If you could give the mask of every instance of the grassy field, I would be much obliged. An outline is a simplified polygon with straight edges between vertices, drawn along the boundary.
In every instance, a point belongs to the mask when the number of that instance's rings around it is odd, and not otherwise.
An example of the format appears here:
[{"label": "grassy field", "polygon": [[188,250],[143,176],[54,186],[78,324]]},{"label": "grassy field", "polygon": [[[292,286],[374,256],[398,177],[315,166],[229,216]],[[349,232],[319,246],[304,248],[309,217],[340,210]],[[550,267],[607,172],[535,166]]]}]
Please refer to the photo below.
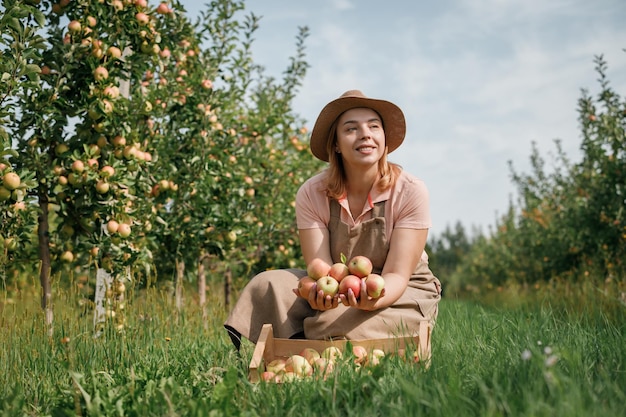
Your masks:
[{"label": "grassy field", "polygon": [[93,339],[91,312],[81,313],[77,298],[68,294],[57,294],[54,337],[48,337],[36,297],[24,295],[8,299],[5,293],[0,298],[0,416],[65,416],[69,415],[118,416],[422,416],[626,416],[626,316],[623,309],[610,319],[599,310],[583,315],[552,310],[547,302],[515,309],[486,307],[470,302],[445,299],[441,302],[439,319],[433,334],[433,361],[428,370],[395,358],[386,358],[380,366],[361,371],[344,366],[327,380],[309,379],[279,385],[270,383],[251,384],[247,380],[247,368],[254,346],[250,343],[244,343],[240,356],[235,353],[221,327],[226,311],[220,300],[211,300],[208,325],[204,325],[190,299],[185,313],[176,313],[168,297],[155,291],[145,294],[127,307],[128,327],[122,335],[112,331]]}]

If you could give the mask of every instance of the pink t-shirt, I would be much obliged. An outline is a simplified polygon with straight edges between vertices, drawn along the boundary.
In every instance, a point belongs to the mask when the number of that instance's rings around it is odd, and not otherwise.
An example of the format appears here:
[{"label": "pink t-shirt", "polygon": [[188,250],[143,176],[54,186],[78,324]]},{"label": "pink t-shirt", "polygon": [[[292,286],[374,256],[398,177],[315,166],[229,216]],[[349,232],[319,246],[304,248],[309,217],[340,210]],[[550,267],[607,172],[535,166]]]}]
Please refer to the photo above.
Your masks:
[{"label": "pink t-shirt", "polygon": [[[432,226],[429,205],[429,192],[423,181],[402,170],[394,188],[381,192],[374,187],[371,191],[367,201],[361,213],[351,213],[346,197],[338,200],[341,207],[341,221],[351,228],[370,218],[369,213],[377,202],[386,201],[385,206],[386,235],[391,239],[394,228],[427,229]],[[296,217],[298,229],[327,228],[330,220],[329,198],[326,194],[324,187],[324,171],[307,180],[299,189],[296,196]],[[428,257],[424,251],[422,255],[422,260],[427,261]]]}]

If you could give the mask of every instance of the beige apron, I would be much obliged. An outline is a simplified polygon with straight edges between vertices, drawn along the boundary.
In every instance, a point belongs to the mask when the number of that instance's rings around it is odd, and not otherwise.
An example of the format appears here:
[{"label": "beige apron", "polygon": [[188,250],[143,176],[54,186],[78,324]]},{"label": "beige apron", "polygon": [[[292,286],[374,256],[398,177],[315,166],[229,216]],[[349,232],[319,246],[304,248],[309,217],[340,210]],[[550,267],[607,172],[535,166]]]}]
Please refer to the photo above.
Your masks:
[{"label": "beige apron", "polygon": [[[275,337],[288,338],[303,332],[307,339],[345,338],[354,339],[382,338],[403,335],[417,335],[420,321],[427,320],[434,324],[436,318],[441,286],[438,279],[434,276],[425,262],[420,262],[412,275],[405,293],[390,307],[370,312],[340,305],[336,308],[321,312],[311,308],[306,300],[295,296],[292,289],[297,287],[298,279],[306,275],[306,271],[295,269],[265,271],[254,277],[243,290],[241,295],[225,323],[253,342],[257,341],[263,324],[272,323]],[[364,255],[372,260],[375,272],[381,273],[390,246],[386,234],[384,213],[385,202],[376,203],[372,211],[372,217],[351,229],[339,217],[341,208],[335,199],[330,202],[331,215],[329,225],[331,252],[334,262],[340,262],[342,252],[348,260],[354,255]]]}]

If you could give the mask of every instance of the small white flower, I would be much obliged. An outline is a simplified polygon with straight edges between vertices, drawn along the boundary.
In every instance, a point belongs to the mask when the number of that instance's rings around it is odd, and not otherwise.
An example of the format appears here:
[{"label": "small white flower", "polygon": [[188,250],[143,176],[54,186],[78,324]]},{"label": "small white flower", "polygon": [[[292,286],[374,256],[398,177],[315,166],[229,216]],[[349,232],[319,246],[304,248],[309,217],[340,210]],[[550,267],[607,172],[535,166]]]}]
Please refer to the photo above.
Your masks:
[{"label": "small white flower", "polygon": [[550,346],[546,346],[544,349],[544,354],[547,355],[553,354],[552,353],[552,348]]},{"label": "small white flower", "polygon": [[546,358],[544,363],[546,367],[551,367],[557,363],[558,359],[558,358],[556,355],[552,355]]},{"label": "small white flower", "polygon": [[540,340],[538,340],[537,343],[538,346],[541,346],[542,345],[542,341]]},{"label": "small white flower", "polygon": [[526,361],[530,360],[530,359],[532,355],[531,351],[528,349],[527,349],[523,351],[521,355],[522,360]]}]

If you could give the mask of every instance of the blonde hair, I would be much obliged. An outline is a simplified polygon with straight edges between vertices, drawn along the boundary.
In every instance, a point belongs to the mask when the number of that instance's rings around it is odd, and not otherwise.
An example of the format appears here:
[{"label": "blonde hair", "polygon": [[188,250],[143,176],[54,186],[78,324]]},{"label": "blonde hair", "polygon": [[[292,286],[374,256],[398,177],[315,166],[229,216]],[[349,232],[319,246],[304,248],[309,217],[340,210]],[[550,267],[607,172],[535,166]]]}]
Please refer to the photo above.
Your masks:
[{"label": "blonde hair", "polygon": [[[347,180],[342,158],[335,150],[336,144],[336,139],[337,119],[330,127],[327,142],[327,152],[329,156],[329,166],[326,171],[325,184],[326,182],[326,194],[330,197],[336,199],[344,197],[347,194],[346,185]],[[397,164],[389,162],[387,158],[389,148],[385,147],[384,153],[378,162],[378,169],[380,176],[375,185],[379,191],[384,191],[394,186],[401,171],[401,167]]]}]

